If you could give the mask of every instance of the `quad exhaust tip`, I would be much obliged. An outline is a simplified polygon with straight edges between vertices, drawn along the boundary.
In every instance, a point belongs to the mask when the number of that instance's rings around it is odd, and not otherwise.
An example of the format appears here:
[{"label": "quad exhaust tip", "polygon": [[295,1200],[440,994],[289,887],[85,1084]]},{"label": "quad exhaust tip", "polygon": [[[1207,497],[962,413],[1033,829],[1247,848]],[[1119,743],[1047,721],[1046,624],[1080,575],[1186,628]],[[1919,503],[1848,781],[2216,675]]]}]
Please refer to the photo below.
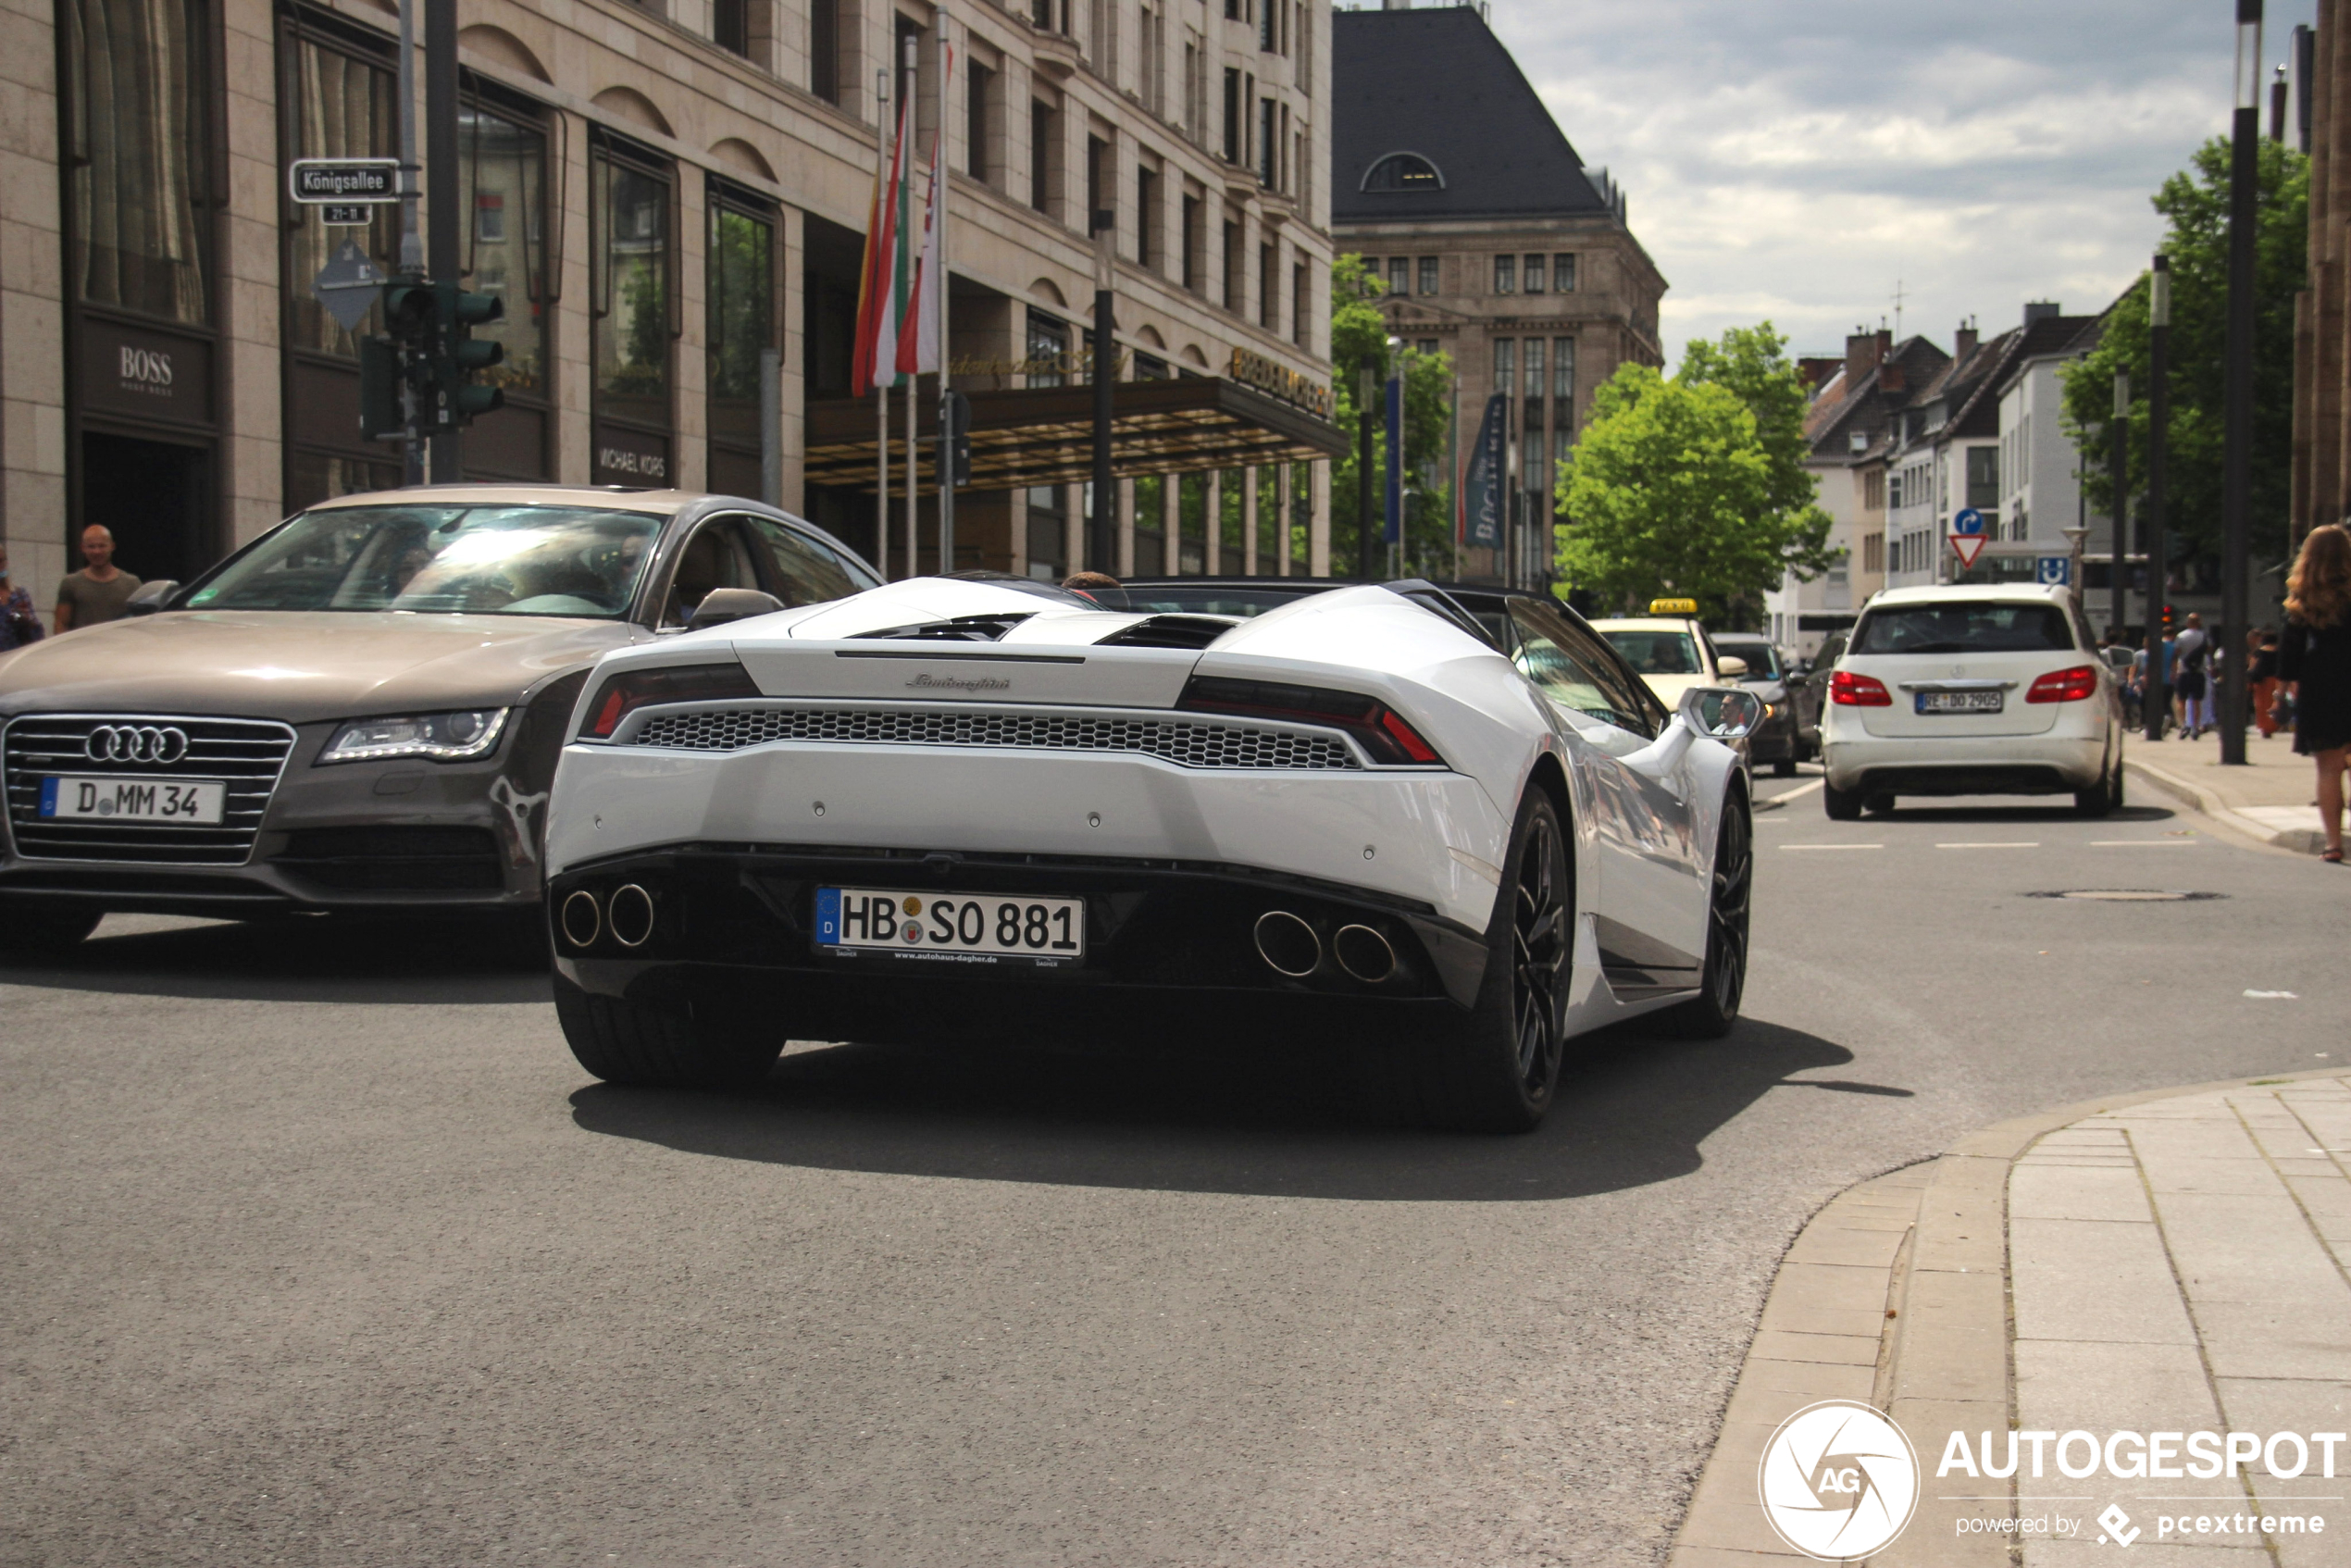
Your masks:
[{"label": "quad exhaust tip", "polygon": [[1304,978],[1320,966],[1323,943],[1308,921],[1287,910],[1270,910],[1261,915],[1254,926],[1255,947],[1265,963],[1277,972],[1293,978]]},{"label": "quad exhaust tip", "polygon": [[1391,944],[1377,929],[1360,924],[1351,924],[1339,928],[1333,940],[1333,952],[1342,969],[1354,979],[1370,986],[1386,980],[1396,970],[1396,957]]},{"label": "quad exhaust tip", "polygon": [[591,946],[601,933],[603,926],[602,913],[595,896],[586,890],[578,890],[569,895],[561,906],[559,920],[565,937],[575,947],[584,949]]},{"label": "quad exhaust tip", "polygon": [[641,947],[653,934],[655,919],[654,905],[649,893],[641,886],[632,883],[621,887],[611,895],[606,911],[606,920],[613,936],[622,946],[632,949]]}]

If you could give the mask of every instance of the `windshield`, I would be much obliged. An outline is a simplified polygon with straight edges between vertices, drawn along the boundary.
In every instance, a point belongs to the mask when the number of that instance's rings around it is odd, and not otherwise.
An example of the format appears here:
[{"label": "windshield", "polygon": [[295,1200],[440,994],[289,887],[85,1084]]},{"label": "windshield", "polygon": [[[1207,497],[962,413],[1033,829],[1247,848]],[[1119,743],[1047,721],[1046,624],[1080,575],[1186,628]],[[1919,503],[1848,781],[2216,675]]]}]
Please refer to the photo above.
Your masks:
[{"label": "windshield", "polygon": [[2058,607],[2044,604],[1945,602],[1878,609],[1865,616],[1847,653],[1858,654],[1926,654],[1965,653],[2061,651],[2074,647],[2065,614]]},{"label": "windshield", "polygon": [[570,506],[404,504],[320,509],[300,515],[229,565],[188,598],[188,608],[307,611],[393,611],[614,618],[625,614],[665,518],[661,515]]},{"label": "windshield", "polygon": [[1638,674],[1645,676],[1671,676],[1703,674],[1693,637],[1686,631],[1658,629],[1627,629],[1604,630],[1603,634]]},{"label": "windshield", "polygon": [[1776,680],[1784,676],[1775,647],[1769,643],[1719,641],[1715,643],[1718,656],[1741,658],[1747,666],[1747,674],[1741,679],[1755,682]]},{"label": "windshield", "polygon": [[1222,615],[1246,618],[1272,611],[1309,594],[1326,590],[1327,582],[1310,589],[1267,588],[1261,590],[1226,585],[1193,586],[1146,583],[1141,585],[1086,589],[1085,594],[1104,607],[1136,613]]}]

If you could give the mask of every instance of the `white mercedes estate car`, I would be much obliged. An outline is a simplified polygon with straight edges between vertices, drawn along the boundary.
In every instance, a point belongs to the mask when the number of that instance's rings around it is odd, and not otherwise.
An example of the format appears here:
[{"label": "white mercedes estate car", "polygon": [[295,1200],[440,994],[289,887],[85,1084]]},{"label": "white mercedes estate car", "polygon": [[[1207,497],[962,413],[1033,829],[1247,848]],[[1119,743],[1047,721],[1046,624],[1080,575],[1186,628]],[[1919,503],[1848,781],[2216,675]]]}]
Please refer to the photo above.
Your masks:
[{"label": "white mercedes estate car", "polygon": [[1822,722],[1826,815],[1839,821],[1893,808],[1897,796],[2071,794],[2083,815],[2105,816],[2123,803],[2123,725],[2115,677],[2100,657],[2070,590],[2025,584],[1893,589],[1871,598],[1832,674]]}]

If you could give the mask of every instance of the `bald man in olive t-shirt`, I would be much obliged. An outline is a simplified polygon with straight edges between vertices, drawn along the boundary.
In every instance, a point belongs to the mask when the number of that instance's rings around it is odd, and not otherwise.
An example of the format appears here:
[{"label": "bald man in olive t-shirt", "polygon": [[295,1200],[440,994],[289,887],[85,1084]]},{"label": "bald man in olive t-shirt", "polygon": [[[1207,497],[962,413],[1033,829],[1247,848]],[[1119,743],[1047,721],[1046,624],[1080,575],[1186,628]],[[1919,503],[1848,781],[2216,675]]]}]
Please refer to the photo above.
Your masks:
[{"label": "bald man in olive t-shirt", "polygon": [[81,546],[87,564],[84,569],[68,575],[60,581],[55,617],[56,632],[60,634],[74,628],[106,623],[122,617],[128,602],[141,585],[141,579],[112,566],[114,543],[110,531],[102,525],[92,525],[83,531]]}]

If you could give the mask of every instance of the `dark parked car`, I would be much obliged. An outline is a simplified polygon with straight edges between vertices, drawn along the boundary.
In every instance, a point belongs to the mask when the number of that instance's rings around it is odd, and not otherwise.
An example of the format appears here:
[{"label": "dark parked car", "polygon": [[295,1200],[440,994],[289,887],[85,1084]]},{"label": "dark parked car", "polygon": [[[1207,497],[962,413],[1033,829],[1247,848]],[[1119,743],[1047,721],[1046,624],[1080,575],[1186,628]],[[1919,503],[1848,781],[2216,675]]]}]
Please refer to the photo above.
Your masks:
[{"label": "dark parked car", "polygon": [[1719,654],[1744,660],[1748,670],[1739,681],[1766,703],[1766,716],[1749,740],[1755,763],[1771,763],[1776,777],[1793,776],[1798,763],[1819,756],[1821,690],[1809,675],[1799,670],[1786,652],[1758,633],[1720,632],[1711,635]]}]

